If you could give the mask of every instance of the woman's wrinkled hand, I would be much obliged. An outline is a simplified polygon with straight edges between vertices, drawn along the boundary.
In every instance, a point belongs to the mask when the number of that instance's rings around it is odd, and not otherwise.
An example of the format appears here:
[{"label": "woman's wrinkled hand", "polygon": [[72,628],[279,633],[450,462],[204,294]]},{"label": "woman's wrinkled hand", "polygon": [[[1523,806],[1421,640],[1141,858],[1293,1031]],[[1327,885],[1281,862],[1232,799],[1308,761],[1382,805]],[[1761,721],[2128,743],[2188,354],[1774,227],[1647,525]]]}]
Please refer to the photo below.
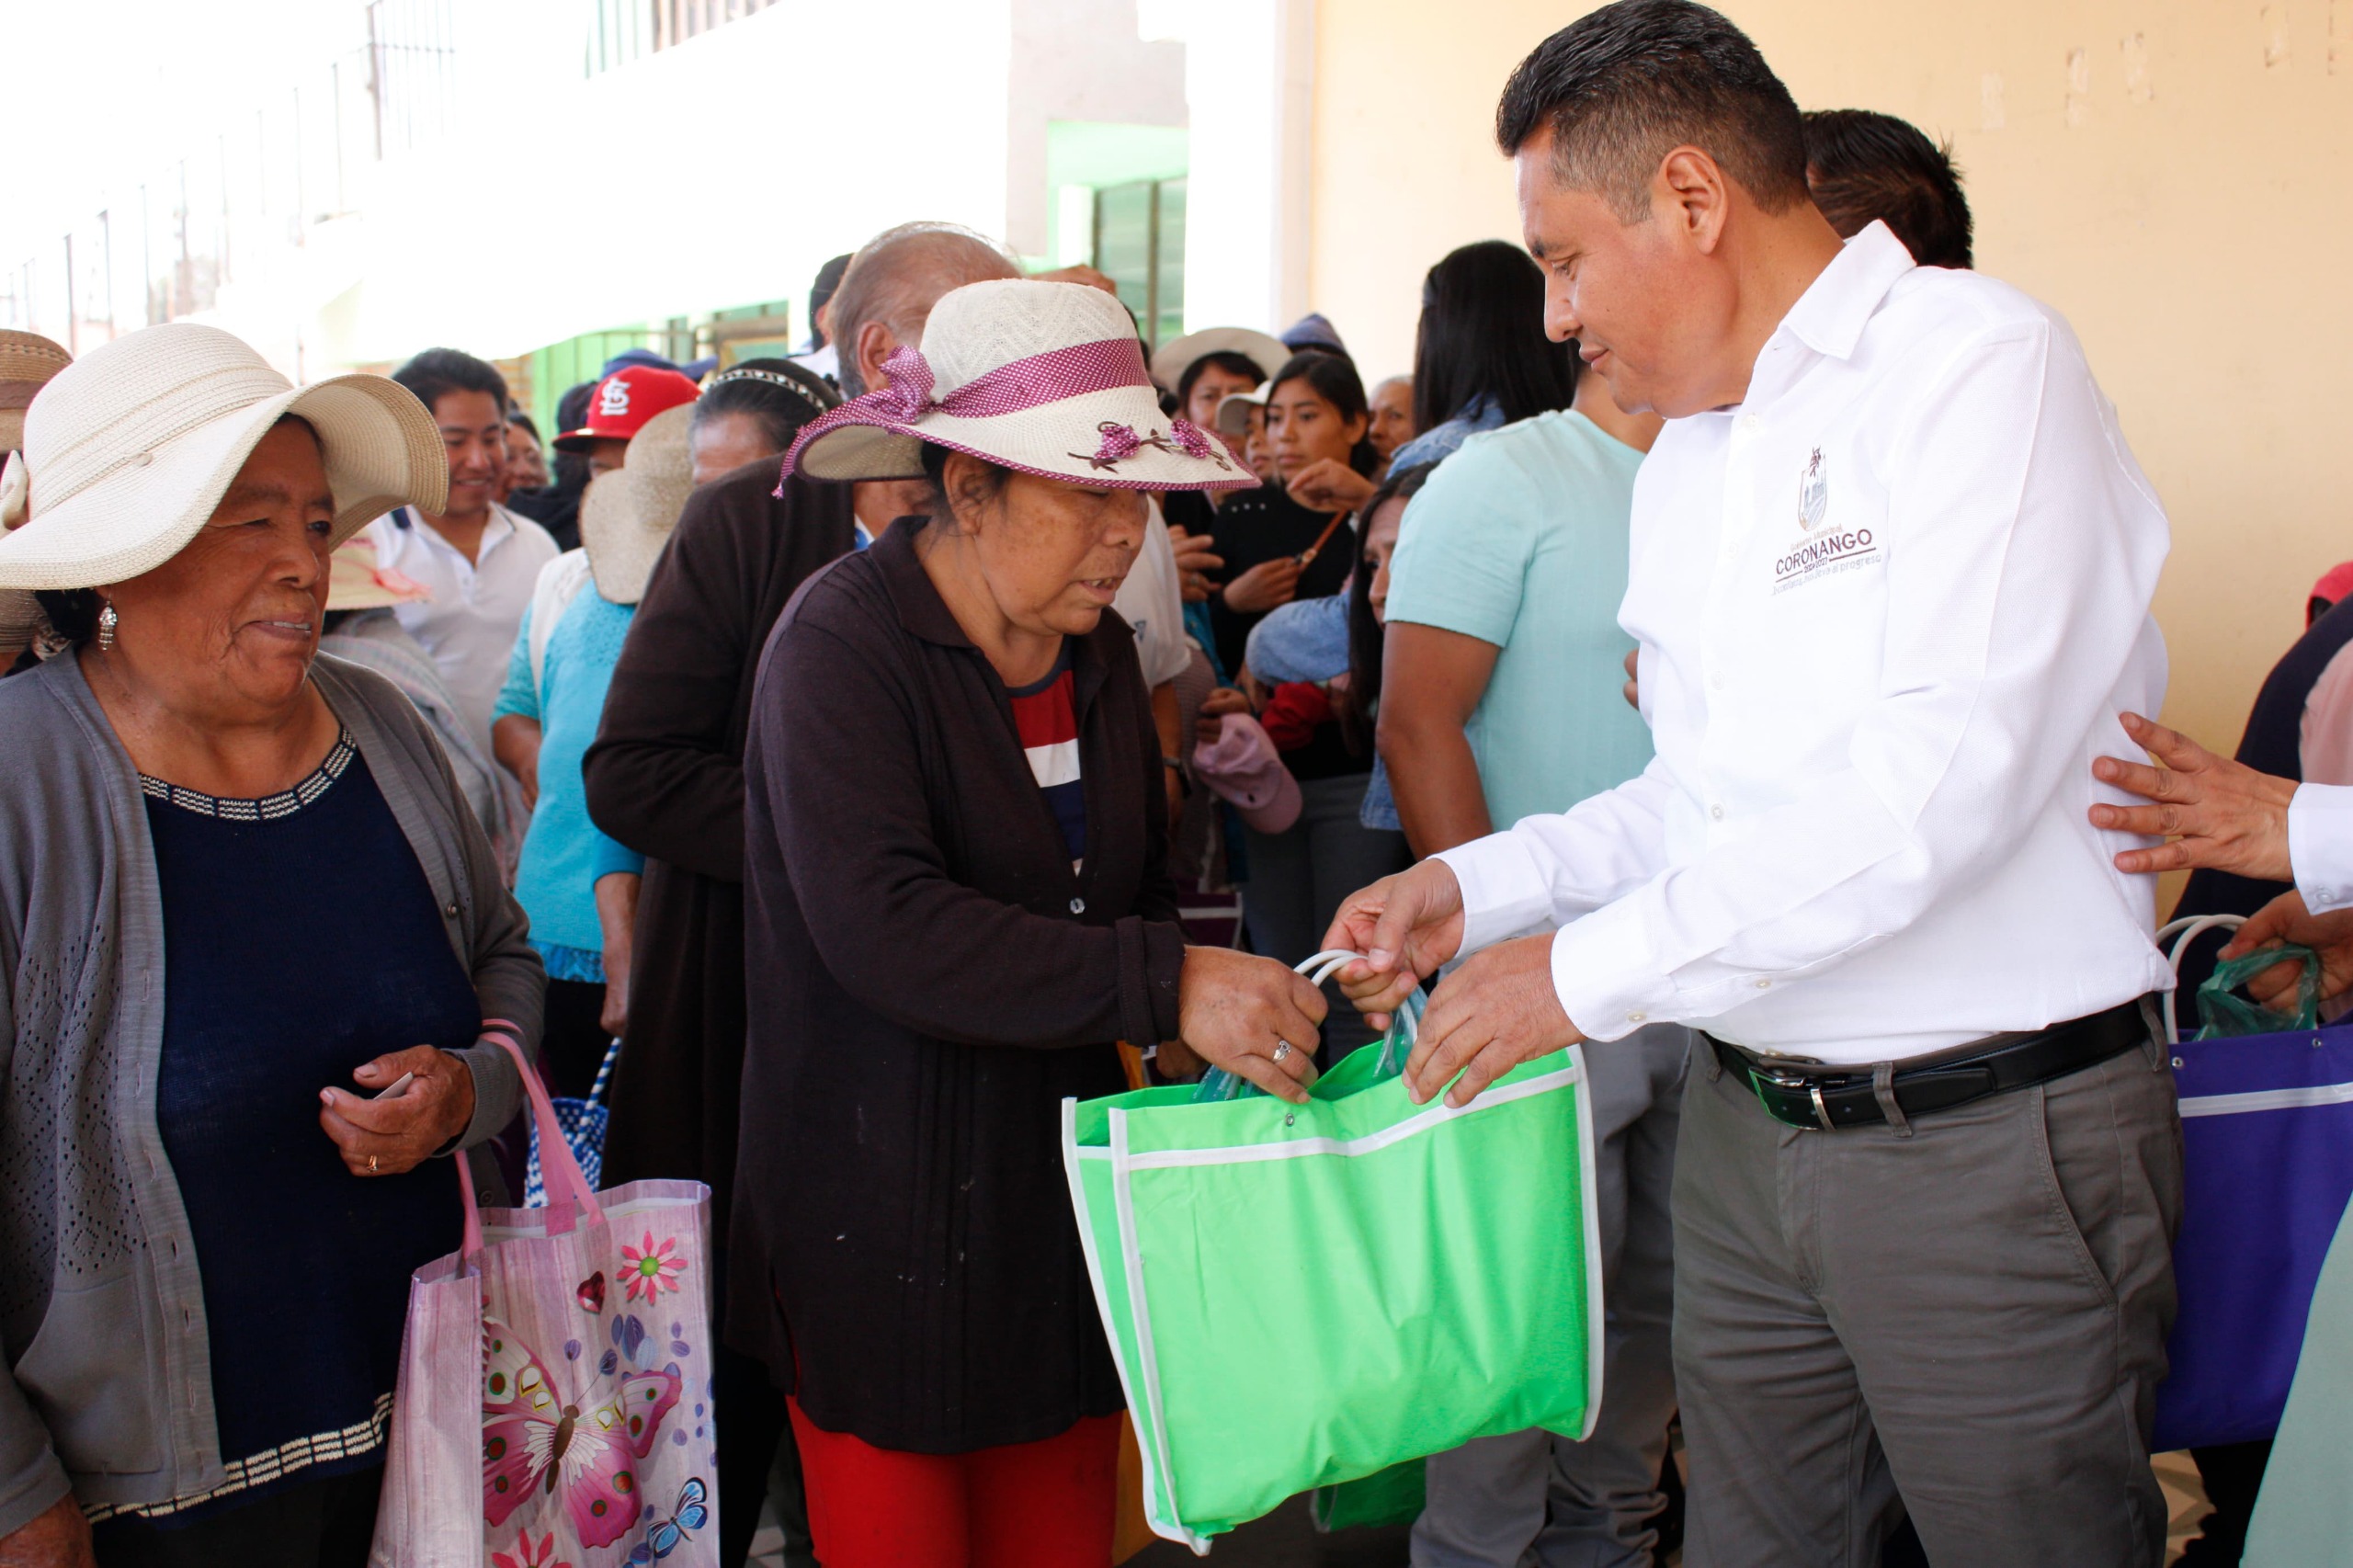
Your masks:
[{"label": "woman's wrinkled hand", "polygon": [[2113,857],[2118,869],[2135,874],[2208,867],[2262,881],[2291,881],[2287,825],[2288,810],[2296,782],[2270,776],[2210,752],[2187,737],[2131,712],[2119,716],[2127,733],[2156,760],[2154,766],[2106,757],[2096,758],[2092,767],[2097,778],[2156,803],[2128,807],[2101,803],[2089,807],[2089,819],[2096,827],[2169,839],[2155,848],[2121,850]]},{"label": "woman's wrinkled hand", "polygon": [[0,1568],[96,1568],[91,1532],[79,1503],[70,1494],[23,1526],[0,1540]]},{"label": "woman's wrinkled hand", "polygon": [[1345,463],[1332,459],[1322,459],[1309,465],[1291,480],[1287,488],[1290,496],[1309,510],[1325,513],[1355,510],[1368,502],[1379,487]]},{"label": "woman's wrinkled hand", "polygon": [[[2327,999],[2353,990],[2353,910],[2311,915],[2301,892],[2290,892],[2272,900],[2246,920],[2218,956],[2228,960],[2265,948],[2290,942],[2312,949],[2321,957],[2320,995]],[[2302,979],[2302,961],[2284,961],[2249,979],[2245,989],[2257,1003],[2269,1006],[2291,998]]]},{"label": "woman's wrinkled hand", "polygon": [[1179,983],[1179,1033],[1183,1043],[1200,1058],[1292,1103],[1304,1103],[1318,1074],[1313,1060],[1326,1004],[1320,990],[1277,960],[1222,948],[1188,947]]},{"label": "woman's wrinkled hand", "polygon": [[[431,1046],[420,1045],[383,1055],[358,1068],[353,1075],[366,1094],[331,1087],[321,1090],[321,1126],[338,1149],[348,1171],[362,1176],[402,1174],[415,1167],[463,1131],[472,1120],[476,1098],[472,1072],[460,1058]],[[415,1074],[415,1079],[399,1096],[386,1099],[368,1098],[396,1083],[404,1074]]]},{"label": "woman's wrinkled hand", "polygon": [[1222,590],[1226,608],[1237,613],[1259,613],[1276,608],[1293,600],[1303,567],[1295,557],[1284,556],[1260,562],[1244,572]]}]

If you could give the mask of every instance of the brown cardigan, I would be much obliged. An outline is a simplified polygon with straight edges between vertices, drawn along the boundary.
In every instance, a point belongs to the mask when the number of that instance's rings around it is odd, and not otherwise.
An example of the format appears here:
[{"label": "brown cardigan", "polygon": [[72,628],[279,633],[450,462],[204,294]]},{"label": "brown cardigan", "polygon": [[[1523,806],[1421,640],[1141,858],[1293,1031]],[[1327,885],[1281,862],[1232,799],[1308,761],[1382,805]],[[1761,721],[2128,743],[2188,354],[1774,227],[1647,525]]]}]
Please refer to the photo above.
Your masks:
[{"label": "brown cardigan", "polygon": [[1086,813],[1086,858],[1078,873],[1022,753],[1004,686],[938,596],[915,552],[915,526],[899,522],[874,545],[813,576],[777,627],[761,670],[746,756],[748,1038],[732,1262],[730,1339],[767,1361],[816,1425],[892,1449],[944,1454],[1046,1437],[1123,1403],[1091,1295],[1059,1150],[1059,1102],[1121,1091],[1125,1081],[1112,1041],[1174,1039],[1183,941],[1167,872],[1159,744],[1128,626],[1113,612],[1070,645]]},{"label": "brown cardigan", "polygon": [[588,811],[602,832],[647,857],[635,927],[631,1008],[614,1082],[604,1171],[608,1186],[646,1176],[701,1179],[713,1188],[715,1234],[724,1237],[735,1159],[745,1020],[743,935],[744,747],[758,662],[771,628],[800,584],[854,543],[850,485],[791,479],[776,497],[778,463],[764,460],[696,490],[652,574],[611,679],[597,740],[583,760]]}]

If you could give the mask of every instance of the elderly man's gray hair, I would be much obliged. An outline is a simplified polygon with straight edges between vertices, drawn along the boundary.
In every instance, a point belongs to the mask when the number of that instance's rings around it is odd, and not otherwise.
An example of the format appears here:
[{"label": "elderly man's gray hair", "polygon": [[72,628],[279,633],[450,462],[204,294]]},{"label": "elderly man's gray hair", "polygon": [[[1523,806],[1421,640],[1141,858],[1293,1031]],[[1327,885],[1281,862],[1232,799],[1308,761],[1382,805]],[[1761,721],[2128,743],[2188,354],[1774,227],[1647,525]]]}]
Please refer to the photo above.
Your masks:
[{"label": "elderly man's gray hair", "polygon": [[845,396],[856,397],[868,390],[858,362],[858,339],[864,324],[881,323],[903,345],[916,346],[931,308],[944,293],[969,283],[1022,276],[1016,259],[999,244],[968,228],[938,221],[902,223],[873,237],[857,251],[831,302],[832,339],[837,347],[837,375]]}]

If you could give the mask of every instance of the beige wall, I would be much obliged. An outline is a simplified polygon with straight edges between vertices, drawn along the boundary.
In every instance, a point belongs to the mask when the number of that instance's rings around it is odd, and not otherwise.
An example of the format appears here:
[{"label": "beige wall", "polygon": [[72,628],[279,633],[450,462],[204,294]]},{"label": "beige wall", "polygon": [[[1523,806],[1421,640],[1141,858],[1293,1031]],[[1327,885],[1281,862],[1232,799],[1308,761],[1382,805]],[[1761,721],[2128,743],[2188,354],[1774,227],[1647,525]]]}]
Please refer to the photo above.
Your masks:
[{"label": "beige wall", "polygon": [[[2304,594],[2318,573],[2352,554],[2353,296],[2340,265],[2353,225],[2344,159],[2353,148],[2353,0],[2176,0],[2134,4],[2117,0],[1736,0],[1729,6],[1805,108],[1862,107],[1902,115],[1954,145],[1976,216],[1978,266],[2050,302],[2072,321],[2175,523],[2174,553],[2156,604],[2174,656],[2169,720],[2228,750],[2265,671],[2302,630]],[[1493,105],[1507,72],[1542,37],[1590,6],[1530,0],[1319,0],[1311,291],[1373,376],[1408,366],[1421,273],[1455,244],[1518,233],[1506,167],[1492,145]]]}]

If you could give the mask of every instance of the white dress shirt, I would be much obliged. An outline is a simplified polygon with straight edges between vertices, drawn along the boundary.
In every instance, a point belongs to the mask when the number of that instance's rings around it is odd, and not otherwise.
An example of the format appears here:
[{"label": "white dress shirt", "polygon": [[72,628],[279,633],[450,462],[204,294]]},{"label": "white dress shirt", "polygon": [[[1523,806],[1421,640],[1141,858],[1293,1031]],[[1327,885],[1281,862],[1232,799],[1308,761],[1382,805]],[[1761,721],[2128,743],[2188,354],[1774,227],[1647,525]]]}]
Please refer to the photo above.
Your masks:
[{"label": "white dress shirt", "polygon": [[2093,758],[2131,753],[2118,711],[2156,712],[2166,678],[2163,643],[2147,608],[2169,544],[2166,520],[2066,324],[2019,291],[1973,273],[1918,267],[1882,224],[1848,242],[1766,343],[1741,405],[1668,422],[1635,483],[1630,582],[1620,621],[1640,644],[1640,689],[1657,755],[1644,773],[1618,789],[1442,855],[1463,886],[1467,949],[1552,925],[1552,973],[1566,1014],[1588,1037],[1613,1040],[1649,1022],[1685,1021],[1746,1047],[1847,1064],[1890,1060],[2075,1018],[2172,983],[2151,938],[2154,879],[2118,873],[2110,855],[2138,840],[2090,827],[2087,805],[2124,798],[2093,781]]},{"label": "white dress shirt", "polygon": [[416,581],[430,591],[430,599],[394,607],[397,621],[429,653],[485,757],[491,756],[490,718],[505,677],[519,625],[541,568],[560,553],[552,537],[538,523],[494,504],[472,562],[413,508],[404,507],[368,525],[380,563]]},{"label": "white dress shirt", "polygon": [[2312,913],[2320,914],[2353,906],[2353,787],[2306,782],[2299,785],[2291,797],[2288,813],[2288,834],[2290,862],[2296,886]]},{"label": "white dress shirt", "polygon": [[1145,684],[1149,688],[1171,682],[1190,663],[1190,648],[1183,621],[1183,604],[1172,541],[1156,501],[1151,500],[1142,544],[1112,606],[1132,629]]}]

